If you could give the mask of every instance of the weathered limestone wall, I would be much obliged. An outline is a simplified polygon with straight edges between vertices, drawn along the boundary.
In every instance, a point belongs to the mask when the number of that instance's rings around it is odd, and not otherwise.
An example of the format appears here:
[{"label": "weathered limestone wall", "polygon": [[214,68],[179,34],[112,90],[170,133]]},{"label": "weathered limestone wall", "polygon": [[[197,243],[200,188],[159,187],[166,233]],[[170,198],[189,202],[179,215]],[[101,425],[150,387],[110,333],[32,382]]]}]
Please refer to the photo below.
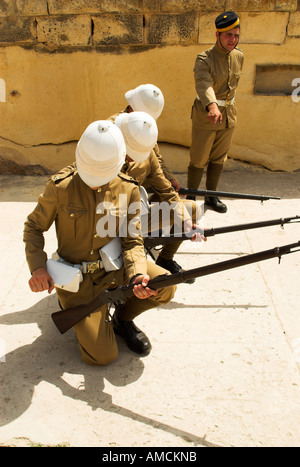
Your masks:
[{"label": "weathered limestone wall", "polygon": [[[162,89],[165,97],[165,108],[158,122],[160,141],[188,147],[190,143],[191,129],[190,111],[195,97],[193,70],[196,55],[215,43],[214,18],[223,11],[231,9],[237,11],[241,19],[241,47],[245,54],[245,64],[237,95],[238,121],[230,156],[236,159],[262,165],[272,170],[294,171],[300,169],[300,26],[300,1],[294,0],[83,0],[0,0],[0,169],[12,172],[35,173],[52,172],[73,161],[76,142],[90,121],[108,117],[126,106],[124,93],[140,84],[153,83]],[[188,158],[177,157],[174,149],[173,167],[174,171],[186,171]],[[256,74],[272,64],[265,75]],[[257,93],[259,83],[263,83],[263,93]]]}]

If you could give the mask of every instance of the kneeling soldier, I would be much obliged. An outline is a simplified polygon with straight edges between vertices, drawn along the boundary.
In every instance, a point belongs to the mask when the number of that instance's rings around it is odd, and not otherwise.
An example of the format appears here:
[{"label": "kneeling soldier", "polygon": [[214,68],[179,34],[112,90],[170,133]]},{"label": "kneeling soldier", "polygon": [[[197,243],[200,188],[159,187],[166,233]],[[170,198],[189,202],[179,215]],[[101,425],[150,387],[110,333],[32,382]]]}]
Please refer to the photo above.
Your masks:
[{"label": "kneeling soldier", "polygon": [[[174,297],[175,287],[170,287],[156,291],[150,289],[146,286],[150,279],[167,271],[145,259],[143,240],[139,233],[140,227],[140,218],[138,210],[134,213],[128,213],[133,203],[140,203],[139,189],[137,183],[127,175],[119,173],[125,161],[126,149],[122,134],[118,127],[111,122],[101,120],[89,125],[78,143],[76,151],[76,162],[62,170],[48,181],[43,195],[39,197],[37,206],[25,222],[24,237],[27,261],[32,275],[29,281],[29,286],[34,293],[46,290],[50,293],[55,288],[62,309],[88,303],[105,289],[129,283],[135,284],[134,295],[122,305],[116,308],[112,323],[109,319],[108,307],[104,306],[74,326],[82,358],[86,363],[105,365],[116,359],[118,352],[115,333],[122,336],[130,349],[139,354],[148,354],[152,347],[146,335],[133,324],[133,319],[146,310],[168,303]],[[47,270],[47,255],[44,249],[44,232],[48,230],[54,221],[55,223],[58,246],[55,259],[68,264],[77,266],[81,274],[77,290],[70,292],[66,287],[56,283]],[[120,261],[112,261],[111,267],[104,269],[103,248],[117,237],[120,245]],[[115,232],[99,227],[107,212],[115,219]],[[119,232],[122,223],[122,237]]]}]

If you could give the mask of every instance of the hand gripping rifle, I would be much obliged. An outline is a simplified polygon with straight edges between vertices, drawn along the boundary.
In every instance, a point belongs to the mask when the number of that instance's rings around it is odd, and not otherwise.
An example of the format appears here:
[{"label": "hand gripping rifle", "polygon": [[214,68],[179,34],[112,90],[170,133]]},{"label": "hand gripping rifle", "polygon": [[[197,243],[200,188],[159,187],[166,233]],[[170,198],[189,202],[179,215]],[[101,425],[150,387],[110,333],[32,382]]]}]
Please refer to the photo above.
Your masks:
[{"label": "hand gripping rifle", "polygon": [[[166,274],[157,276],[148,282],[148,287],[154,290],[183,283],[190,279],[212,274],[269,259],[274,257],[278,257],[280,262],[281,256],[300,251],[300,241],[297,242],[247,255],[221,262],[211,264],[201,267],[172,274]],[[110,289],[106,289],[97,296],[92,302],[64,310],[55,312],[51,315],[54,322],[58,329],[62,334],[71,328],[80,321],[94,312],[101,306],[112,302],[115,303],[124,301],[133,295],[133,289],[134,285],[126,285]]]},{"label": "hand gripping rifle", "polygon": [[292,217],[282,218],[264,221],[227,226],[208,229],[197,229],[192,231],[189,235],[181,234],[170,234],[164,236],[162,231],[159,231],[156,236],[143,237],[145,250],[151,255],[151,249],[156,247],[156,246],[168,244],[176,242],[180,242],[184,240],[191,240],[192,235],[196,232],[200,232],[203,236],[207,237],[211,237],[220,234],[252,229],[266,227],[270,226],[279,225],[283,228],[285,224],[295,223],[300,222],[300,216],[296,216]]},{"label": "hand gripping rifle", "polygon": [[184,195],[200,197],[217,197],[219,196],[225,198],[238,199],[242,199],[257,200],[262,202],[272,199],[276,200],[280,200],[280,197],[272,196],[261,195],[247,194],[227,192],[220,191],[202,190],[193,189],[185,188],[180,188],[178,192],[180,195]]}]

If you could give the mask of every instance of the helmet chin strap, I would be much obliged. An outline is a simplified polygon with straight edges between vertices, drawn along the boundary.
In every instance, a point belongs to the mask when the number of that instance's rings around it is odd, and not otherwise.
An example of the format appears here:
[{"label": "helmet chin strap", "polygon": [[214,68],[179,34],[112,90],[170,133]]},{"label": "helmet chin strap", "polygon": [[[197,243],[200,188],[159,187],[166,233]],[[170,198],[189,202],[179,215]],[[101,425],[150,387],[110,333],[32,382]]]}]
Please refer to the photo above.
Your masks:
[{"label": "helmet chin strap", "polygon": [[[223,50],[227,52],[228,53],[232,52],[228,50],[223,46],[221,39],[221,34],[219,31],[219,37],[218,35],[219,42]],[[238,41],[234,48],[236,48],[239,42],[239,39]]]}]

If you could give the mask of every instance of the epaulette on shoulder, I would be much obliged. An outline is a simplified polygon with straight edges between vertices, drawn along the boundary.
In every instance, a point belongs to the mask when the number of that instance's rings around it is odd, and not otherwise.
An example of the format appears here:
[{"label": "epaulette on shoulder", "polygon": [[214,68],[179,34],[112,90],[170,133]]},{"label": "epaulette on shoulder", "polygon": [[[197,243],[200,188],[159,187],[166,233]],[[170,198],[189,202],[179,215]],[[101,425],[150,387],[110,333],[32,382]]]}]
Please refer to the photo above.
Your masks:
[{"label": "epaulette on shoulder", "polygon": [[69,177],[73,175],[76,169],[75,165],[71,165],[66,167],[57,173],[52,176],[51,179],[55,184],[59,183]]},{"label": "epaulette on shoulder", "polygon": [[209,58],[215,47],[215,45],[212,46],[198,54],[203,59]]},{"label": "epaulette on shoulder", "polygon": [[132,177],[127,174],[120,172],[118,175],[121,179],[135,184],[138,185],[138,182]]},{"label": "epaulette on shoulder", "polygon": [[203,52],[197,54],[197,58],[200,59],[204,59],[208,58],[208,54],[207,51],[203,51]]}]

